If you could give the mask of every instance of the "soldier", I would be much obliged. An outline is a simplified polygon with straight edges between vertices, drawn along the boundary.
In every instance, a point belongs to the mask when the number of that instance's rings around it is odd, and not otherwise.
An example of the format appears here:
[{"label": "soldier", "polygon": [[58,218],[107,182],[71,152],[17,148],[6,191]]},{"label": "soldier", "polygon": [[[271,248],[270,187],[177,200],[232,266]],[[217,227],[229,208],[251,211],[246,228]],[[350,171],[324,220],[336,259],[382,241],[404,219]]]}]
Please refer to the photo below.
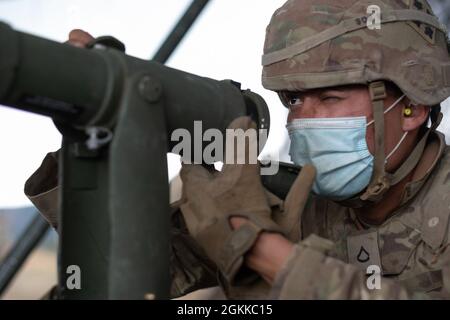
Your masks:
[{"label": "soldier", "polygon": [[[300,196],[306,192],[300,174],[284,202],[261,186],[257,165],[240,165],[226,164],[221,173],[212,173],[198,165],[184,165],[182,170],[183,194],[181,201],[173,205],[172,254],[172,295],[176,296],[219,283],[229,298],[326,299],[375,299],[448,298],[450,293],[450,196],[450,154],[443,135],[436,130],[442,118],[440,103],[450,96],[450,64],[446,31],[436,18],[426,0],[290,0],[275,12],[267,29],[263,61],[263,86],[279,94],[281,100],[289,110],[287,125],[291,141],[290,155],[294,163],[300,166],[314,165],[317,174],[305,207]],[[56,225],[54,217],[57,185],[56,173],[57,161],[49,154],[40,168],[27,182],[25,191],[36,206]],[[381,13],[380,27],[370,24],[367,7],[377,5]],[[237,119],[231,127],[247,128],[252,126],[248,119]],[[81,45],[87,35],[78,32]]]}]

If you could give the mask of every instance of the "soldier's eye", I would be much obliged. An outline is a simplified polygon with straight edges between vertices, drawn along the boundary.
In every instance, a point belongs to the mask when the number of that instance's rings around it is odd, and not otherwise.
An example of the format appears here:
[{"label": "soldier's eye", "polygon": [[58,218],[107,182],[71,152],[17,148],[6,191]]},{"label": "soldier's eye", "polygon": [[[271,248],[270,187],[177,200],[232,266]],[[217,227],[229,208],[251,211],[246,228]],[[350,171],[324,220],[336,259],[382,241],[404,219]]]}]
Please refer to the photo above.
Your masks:
[{"label": "soldier's eye", "polygon": [[290,92],[283,92],[281,95],[282,102],[288,107],[294,107],[301,106],[303,103],[303,99],[300,93]]},{"label": "soldier's eye", "polygon": [[340,95],[332,93],[328,93],[320,95],[320,101],[327,103],[334,103],[339,102],[342,98]]},{"label": "soldier's eye", "polygon": [[289,104],[290,106],[294,106],[301,105],[302,104],[302,100],[299,98],[294,97],[289,100]]}]

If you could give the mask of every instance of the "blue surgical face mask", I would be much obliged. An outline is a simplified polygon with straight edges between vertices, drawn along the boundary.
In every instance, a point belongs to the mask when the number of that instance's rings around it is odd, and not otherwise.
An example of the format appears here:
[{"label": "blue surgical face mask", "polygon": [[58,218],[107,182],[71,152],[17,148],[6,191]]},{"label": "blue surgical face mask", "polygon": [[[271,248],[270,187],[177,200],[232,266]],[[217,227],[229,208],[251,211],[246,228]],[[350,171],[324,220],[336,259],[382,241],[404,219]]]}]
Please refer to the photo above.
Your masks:
[{"label": "blue surgical face mask", "polygon": [[[296,165],[303,166],[307,164],[313,164],[317,170],[317,175],[313,187],[313,193],[337,201],[348,199],[364,190],[370,182],[373,170],[374,158],[368,149],[366,141],[366,128],[374,122],[367,123],[366,117],[349,117],[347,118],[325,118],[295,119],[287,125],[291,143],[289,152],[292,160]],[[401,144],[406,136],[406,132],[398,144],[385,159],[391,157]],[[384,112],[387,113],[399,103],[403,96]]]}]

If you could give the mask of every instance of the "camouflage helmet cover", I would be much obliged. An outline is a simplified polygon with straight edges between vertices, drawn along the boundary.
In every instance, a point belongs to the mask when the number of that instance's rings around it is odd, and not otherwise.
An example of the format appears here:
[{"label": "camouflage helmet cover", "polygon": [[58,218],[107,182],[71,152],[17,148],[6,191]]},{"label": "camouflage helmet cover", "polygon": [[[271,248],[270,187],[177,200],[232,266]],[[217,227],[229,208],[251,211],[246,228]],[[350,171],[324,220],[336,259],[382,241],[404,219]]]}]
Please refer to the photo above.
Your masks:
[{"label": "camouflage helmet cover", "polygon": [[[375,81],[386,80],[395,83],[413,103],[428,105],[437,105],[450,96],[450,61],[447,46],[447,31],[435,16],[426,0],[290,0],[275,12],[267,29],[263,60],[263,69],[262,82],[266,89],[277,91],[287,90],[296,91],[352,84],[368,84]],[[370,30],[367,25],[368,7],[376,4],[381,10],[381,29]]]}]

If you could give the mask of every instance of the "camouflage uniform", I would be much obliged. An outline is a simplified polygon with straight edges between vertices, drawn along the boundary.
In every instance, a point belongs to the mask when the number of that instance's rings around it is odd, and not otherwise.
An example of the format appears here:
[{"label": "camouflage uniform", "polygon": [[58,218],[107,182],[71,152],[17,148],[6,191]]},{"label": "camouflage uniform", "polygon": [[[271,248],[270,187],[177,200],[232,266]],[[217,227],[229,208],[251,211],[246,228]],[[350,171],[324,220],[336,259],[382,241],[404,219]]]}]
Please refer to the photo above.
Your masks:
[{"label": "camouflage uniform", "polygon": [[[297,245],[297,249],[279,276],[273,290],[273,297],[285,299],[293,298],[326,299],[403,299],[431,297],[436,298],[450,298],[450,231],[449,227],[450,203],[450,185],[448,179],[450,175],[450,153],[442,134],[438,133],[431,137],[426,152],[434,155],[431,162],[426,166],[428,170],[407,185],[401,204],[382,225],[376,226],[367,225],[358,220],[352,209],[324,199],[313,197],[303,213],[301,224],[302,236],[304,240]],[[366,272],[369,265],[380,265],[382,277],[381,290],[368,290]]]},{"label": "camouflage uniform", "polygon": [[[377,203],[402,174],[387,174],[384,169],[384,131],[382,115],[383,104],[374,81],[393,81],[413,103],[437,106],[450,95],[450,61],[448,56],[446,32],[434,17],[425,0],[291,0],[276,11],[268,28],[263,61],[263,84],[267,89],[296,91],[350,84],[367,84],[371,91],[374,110],[376,140],[375,173],[366,193],[346,202],[337,203],[311,195],[299,223],[299,241],[271,287],[261,279],[242,287],[234,287],[221,282],[228,299],[272,298],[287,299],[381,299],[450,298],[450,183],[450,152],[441,133],[434,130],[438,122],[436,114],[432,120],[436,125],[424,135],[403,170],[409,173],[415,168],[412,181],[406,185],[400,205],[383,224],[376,226],[366,224],[359,220],[353,209],[369,202]],[[216,268],[189,234],[179,207],[179,202],[172,205],[172,252],[171,256],[172,296],[176,297],[197,289],[217,285]],[[56,226],[57,182],[57,162],[54,154],[49,154],[39,169],[26,183],[25,193],[55,227]],[[376,4],[382,9],[382,30],[370,30],[366,27],[368,6]],[[380,289],[368,289],[367,266],[378,265],[382,276]],[[275,222],[284,212],[284,201],[267,192]]]},{"label": "camouflage uniform", "polygon": [[[375,138],[374,171],[370,184],[363,193],[338,204],[314,197],[302,215],[301,228],[303,239],[278,277],[273,289],[273,298],[394,298],[410,298],[428,296],[448,297],[450,281],[449,264],[450,259],[448,217],[450,213],[449,184],[450,159],[443,135],[435,131],[441,119],[439,104],[450,95],[450,62],[447,44],[447,30],[440,24],[426,0],[339,0],[291,0],[274,13],[268,28],[263,59],[263,86],[274,91],[297,91],[355,84],[367,85],[371,96],[375,126]],[[384,122],[384,99],[386,95],[384,81],[394,82],[413,104],[432,106],[432,127],[426,132],[403,164],[393,173],[385,173]],[[385,193],[414,170],[414,177],[404,190],[400,205],[381,226],[365,225],[358,220],[352,208],[359,208],[382,201]],[[380,290],[369,290],[366,284],[366,270],[369,265],[379,265],[383,280]],[[370,27],[369,7],[375,5],[381,10],[380,29]]]}]

